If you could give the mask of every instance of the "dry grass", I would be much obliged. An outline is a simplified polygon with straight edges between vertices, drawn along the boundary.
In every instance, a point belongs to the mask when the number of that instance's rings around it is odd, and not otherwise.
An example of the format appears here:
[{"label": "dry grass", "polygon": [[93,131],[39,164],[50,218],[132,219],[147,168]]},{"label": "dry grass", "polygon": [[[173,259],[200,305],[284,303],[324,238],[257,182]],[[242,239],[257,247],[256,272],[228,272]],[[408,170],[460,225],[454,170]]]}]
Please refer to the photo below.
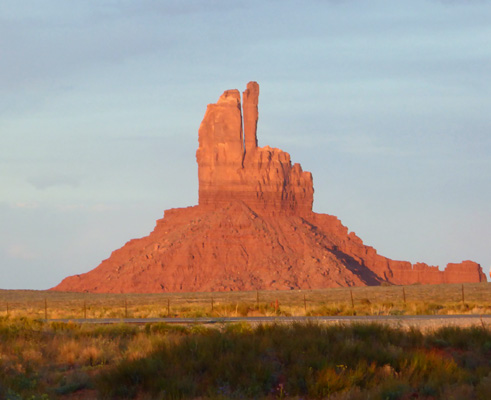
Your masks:
[{"label": "dry grass", "polygon": [[408,315],[435,314],[491,314],[491,283],[479,283],[475,284],[464,284],[464,301],[462,301],[462,284],[426,285],[338,288],[318,290],[237,292],[150,294],[103,294],[65,293],[42,291],[10,291],[0,290],[0,316],[13,316],[33,318],[43,318],[47,315],[49,319],[68,318],[132,318],[229,316],[286,315],[290,316],[315,315]]},{"label": "dry grass", "polygon": [[167,398],[265,398],[305,398],[362,399],[409,398],[414,395],[428,399],[469,398],[488,399],[491,391],[491,338],[489,329],[481,327],[465,328],[446,327],[425,333],[417,329],[402,330],[374,324],[329,326],[321,324],[288,324],[251,326],[247,324],[225,324],[212,328],[196,325],[186,327],[160,323],[141,326],[124,325],[93,325],[52,322],[24,318],[0,317],[0,398],[40,400],[59,399],[132,398],[144,399]]}]

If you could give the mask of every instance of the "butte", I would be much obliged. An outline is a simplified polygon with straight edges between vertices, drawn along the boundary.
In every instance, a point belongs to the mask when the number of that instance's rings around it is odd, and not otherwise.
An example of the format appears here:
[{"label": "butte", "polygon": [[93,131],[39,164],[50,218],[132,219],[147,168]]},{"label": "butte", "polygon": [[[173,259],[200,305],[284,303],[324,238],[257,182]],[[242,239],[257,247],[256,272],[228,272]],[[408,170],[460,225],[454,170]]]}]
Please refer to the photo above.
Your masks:
[{"label": "butte", "polygon": [[311,173],[303,171],[299,164],[291,164],[289,153],[267,146],[258,148],[257,133],[259,85],[251,81],[241,96],[238,90],[226,90],[215,104],[209,104],[199,130],[199,147],[196,153],[199,181],[199,206],[167,210],[149,235],[140,239],[131,240],[88,273],[68,277],[51,290],[81,292],[139,293],[173,292],[304,289],[389,284],[435,284],[487,281],[480,265],[471,261],[448,265],[444,271],[425,264],[391,260],[378,254],[374,248],[364,245],[361,239],[341,224],[337,217],[313,212],[313,181]]}]

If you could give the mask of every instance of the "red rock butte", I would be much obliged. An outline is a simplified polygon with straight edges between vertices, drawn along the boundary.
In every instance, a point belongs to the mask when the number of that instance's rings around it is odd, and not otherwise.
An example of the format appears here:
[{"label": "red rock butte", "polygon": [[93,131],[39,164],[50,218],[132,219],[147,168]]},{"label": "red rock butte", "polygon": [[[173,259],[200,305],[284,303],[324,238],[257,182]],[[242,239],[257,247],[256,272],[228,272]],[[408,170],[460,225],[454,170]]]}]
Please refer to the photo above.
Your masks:
[{"label": "red rock butte", "polygon": [[351,232],[333,215],[313,213],[313,181],[311,173],[303,171],[300,165],[291,163],[289,154],[276,148],[258,147],[257,134],[259,86],[256,82],[250,82],[241,97],[238,90],[225,91],[216,104],[209,104],[199,130],[199,147],[196,154],[199,180],[199,206],[167,210],[148,236],[130,241],[90,272],[65,278],[54,290],[59,291],[125,293],[186,292],[203,291],[314,289],[333,287],[389,284],[430,284],[476,282],[487,281],[480,264],[470,261],[447,265],[444,271],[426,264],[391,260],[378,254],[374,248],[364,245],[361,239]]}]

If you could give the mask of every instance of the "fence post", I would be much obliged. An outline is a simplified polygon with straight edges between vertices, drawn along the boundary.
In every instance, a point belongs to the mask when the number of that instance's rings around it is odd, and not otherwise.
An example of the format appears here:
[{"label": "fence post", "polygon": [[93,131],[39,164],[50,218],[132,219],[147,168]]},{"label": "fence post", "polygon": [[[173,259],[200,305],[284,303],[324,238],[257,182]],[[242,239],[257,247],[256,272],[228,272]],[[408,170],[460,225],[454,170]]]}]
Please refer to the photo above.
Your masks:
[{"label": "fence post", "polygon": [[405,288],[404,287],[402,288],[403,292],[403,299],[405,305],[406,303],[406,299]]},{"label": "fence post", "polygon": [[352,289],[350,289],[350,294],[352,307],[354,310],[354,301],[353,296]]},{"label": "fence post", "polygon": [[463,283],[461,287],[462,299],[462,304],[466,303],[465,302],[464,289],[464,285]]},{"label": "fence post", "polygon": [[86,304],[86,300],[84,299],[83,307],[84,319],[87,319],[87,311]]},{"label": "fence post", "polygon": [[124,301],[125,313],[125,317],[127,320],[128,316],[128,312],[127,303],[126,297]]},{"label": "fence post", "polygon": [[46,322],[48,318],[47,314],[48,316],[47,311],[47,300],[45,297],[44,305],[45,317]]},{"label": "fence post", "polygon": [[170,317],[170,300],[168,297],[167,302],[167,316]]},{"label": "fence post", "polygon": [[256,291],[256,298],[257,310],[259,310],[259,293],[260,292]]},{"label": "fence post", "polygon": [[9,316],[9,303],[8,302],[6,303],[7,317]]},{"label": "fence post", "polygon": [[306,315],[307,312],[306,299],[306,295],[304,294],[303,298],[304,302],[304,311]]},{"label": "fence post", "polygon": [[211,298],[211,312],[215,311],[214,310],[214,300],[212,296]]}]

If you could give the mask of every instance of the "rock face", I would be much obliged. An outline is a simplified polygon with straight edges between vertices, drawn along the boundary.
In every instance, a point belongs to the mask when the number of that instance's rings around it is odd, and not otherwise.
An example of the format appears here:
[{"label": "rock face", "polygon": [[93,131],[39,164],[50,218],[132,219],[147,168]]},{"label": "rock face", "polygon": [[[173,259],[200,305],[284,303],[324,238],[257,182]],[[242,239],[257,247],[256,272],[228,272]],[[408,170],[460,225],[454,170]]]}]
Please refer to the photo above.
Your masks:
[{"label": "rock face", "polygon": [[208,105],[204,118],[199,129],[199,147],[196,154],[199,180],[199,205],[204,209],[220,209],[232,200],[243,201],[257,213],[274,215],[303,215],[312,213],[313,193],[313,182],[311,173],[302,171],[300,164],[291,164],[289,153],[267,146],[261,149],[257,145],[257,133],[259,85],[255,82],[250,82],[243,94],[244,104],[242,117],[240,95],[237,90],[226,91],[219,99],[217,103]]},{"label": "rock face", "polygon": [[199,179],[199,206],[167,210],[149,236],[133,240],[114,252],[95,269],[87,273],[66,278],[52,290],[99,292],[178,292],[281,289],[315,289],[331,287],[364,285],[425,283],[430,284],[487,281],[480,265],[471,261],[448,265],[444,271],[425,264],[391,260],[382,256],[342,225],[336,217],[312,212],[313,196],[313,182],[311,173],[302,171],[300,164],[291,164],[289,154],[278,149],[258,146],[257,133],[259,85],[251,81],[241,97],[237,90],[225,91],[216,104],[209,104],[199,130],[199,147],[196,154]]}]

